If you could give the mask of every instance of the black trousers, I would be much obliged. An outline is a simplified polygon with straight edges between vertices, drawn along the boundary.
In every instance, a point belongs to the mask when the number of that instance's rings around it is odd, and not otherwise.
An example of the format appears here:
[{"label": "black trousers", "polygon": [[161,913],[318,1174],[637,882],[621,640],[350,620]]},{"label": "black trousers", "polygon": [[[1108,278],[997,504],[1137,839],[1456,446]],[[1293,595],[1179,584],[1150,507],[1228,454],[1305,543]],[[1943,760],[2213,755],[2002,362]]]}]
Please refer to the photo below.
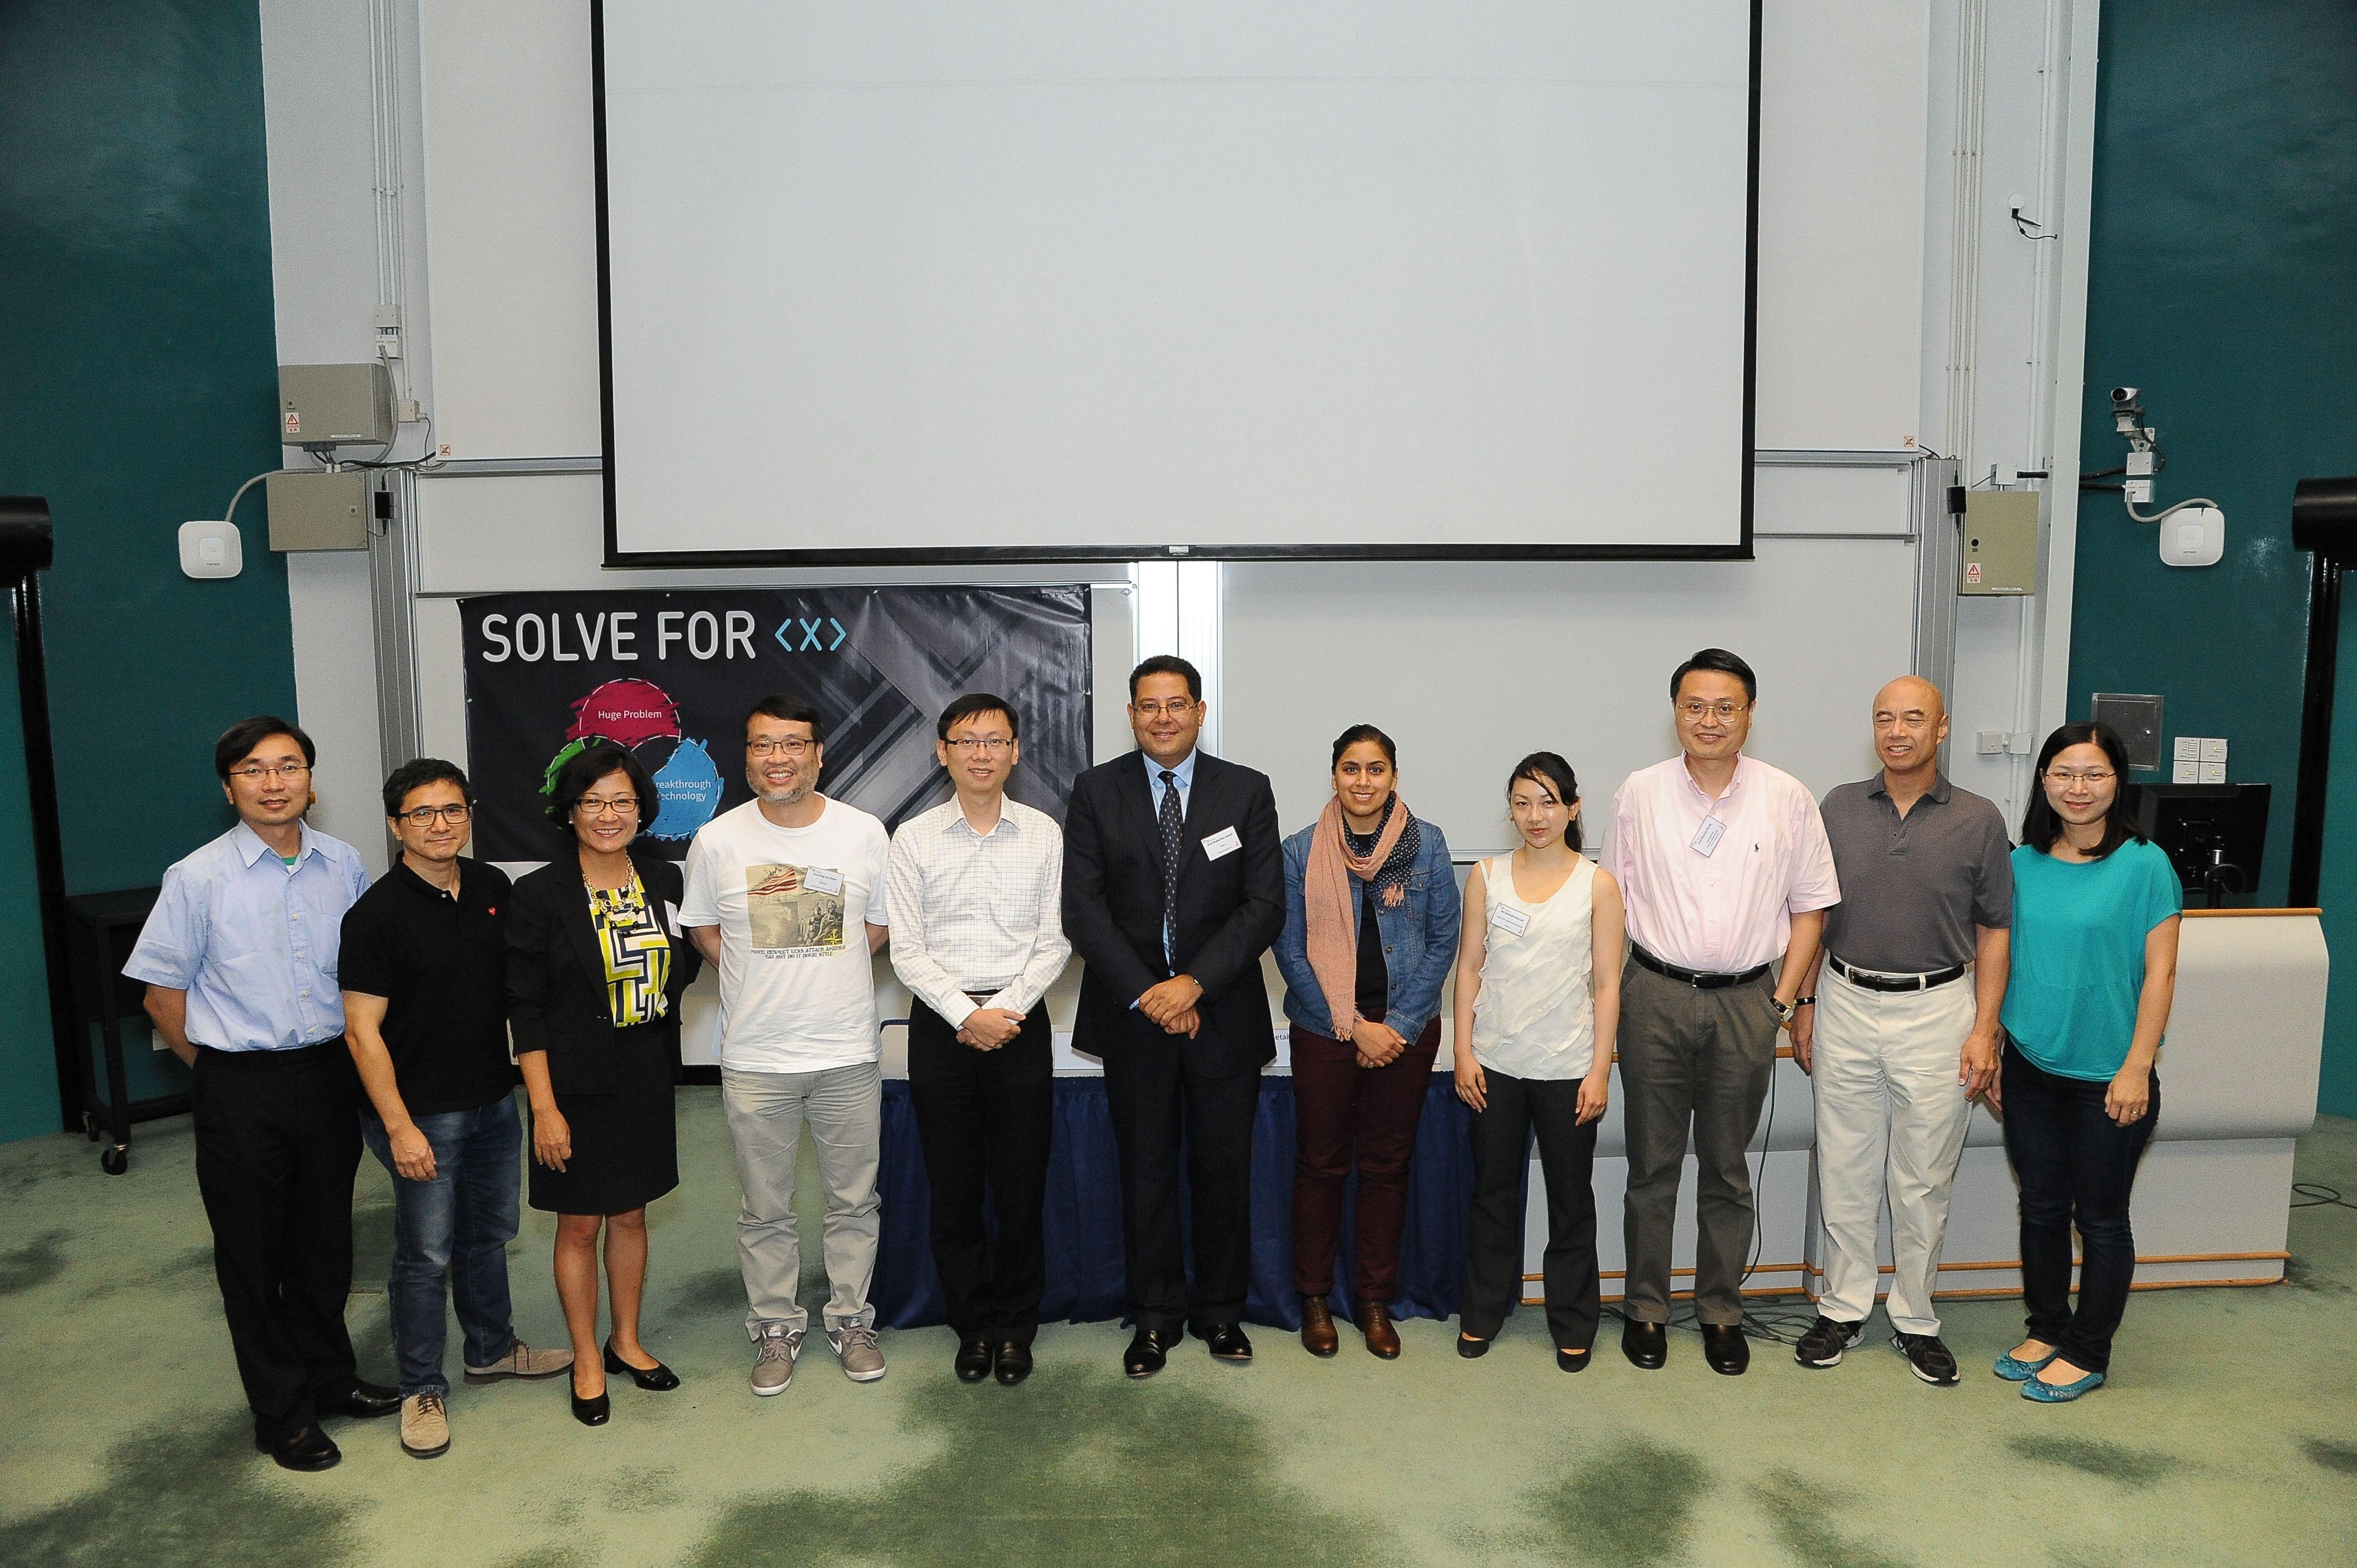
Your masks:
[{"label": "black trousers", "polygon": [[[1183,1323],[1201,1333],[1243,1320],[1251,1264],[1250,1168],[1253,1127],[1261,1085],[1257,1069],[1215,1073],[1204,1071],[1185,1038],[1169,1036],[1143,1017],[1126,1021],[1137,1036],[1104,1054],[1103,1079],[1117,1144],[1124,1207],[1125,1273],[1134,1320],[1138,1326],[1174,1336]],[[1194,1270],[1190,1294],[1180,1217],[1182,1145],[1191,1224]]]},{"label": "black trousers", "polygon": [[1468,1270],[1460,1308],[1460,1330],[1471,1338],[1494,1338],[1522,1292],[1523,1249],[1523,1197],[1531,1142],[1535,1133],[1548,1210],[1548,1240],[1543,1255],[1544,1291],[1550,1334],[1556,1348],[1587,1349],[1594,1340],[1601,1310],[1591,1164],[1599,1123],[1577,1124],[1578,1080],[1530,1080],[1485,1069],[1487,1109],[1471,1116],[1475,1184],[1468,1228]]},{"label": "black trousers", "polygon": [[352,1273],[352,1204],[355,1175],[362,1147],[358,1114],[361,1088],[347,1047],[339,1038],[290,1051],[223,1052],[199,1046],[192,1092],[198,1182],[214,1238],[216,1272],[230,1336],[259,1440],[271,1443],[309,1423],[350,1395],[357,1371],[344,1316]]},{"label": "black trousers", "polygon": [[[984,1050],[958,1042],[952,1026],[921,1003],[912,1004],[908,1040],[909,1087],[931,1188],[931,1247],[944,1294],[948,1323],[961,1338],[1030,1344],[1036,1337],[1045,1281],[1043,1212],[1051,1131],[1053,1080],[1050,1024],[1044,1002],[1031,1009],[1017,1036],[996,1049]],[[985,1189],[995,1222],[995,1246],[985,1230]]]}]

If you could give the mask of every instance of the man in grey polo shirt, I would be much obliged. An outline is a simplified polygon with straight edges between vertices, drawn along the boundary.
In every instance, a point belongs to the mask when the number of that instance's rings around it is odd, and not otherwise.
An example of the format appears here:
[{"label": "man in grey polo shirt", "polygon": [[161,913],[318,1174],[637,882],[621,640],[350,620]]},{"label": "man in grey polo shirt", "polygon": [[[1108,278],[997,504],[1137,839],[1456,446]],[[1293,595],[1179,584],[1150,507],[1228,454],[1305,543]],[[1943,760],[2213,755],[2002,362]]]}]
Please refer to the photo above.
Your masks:
[{"label": "man in grey polo shirt", "polygon": [[1941,1340],[1931,1296],[1973,1099],[1996,1078],[2008,961],[2012,899],[2011,847],[1999,811],[1986,799],[1953,786],[1939,769],[1938,748],[1949,731],[1942,693],[1931,682],[1910,675],[1889,682],[1874,699],[1874,743],[1884,768],[1873,778],[1833,789],[1821,807],[1844,897],[1827,919],[1821,969],[1804,987],[1790,1032],[1796,1060],[1814,1077],[1817,1174],[1828,1259],[1817,1316],[1795,1351],[1801,1365],[1829,1369],[1859,1339],[1876,1298],[1878,1216],[1887,1190],[1895,1265],[1888,1308],[1895,1345],[1921,1380],[1944,1387],[1958,1381],[1956,1360]]}]

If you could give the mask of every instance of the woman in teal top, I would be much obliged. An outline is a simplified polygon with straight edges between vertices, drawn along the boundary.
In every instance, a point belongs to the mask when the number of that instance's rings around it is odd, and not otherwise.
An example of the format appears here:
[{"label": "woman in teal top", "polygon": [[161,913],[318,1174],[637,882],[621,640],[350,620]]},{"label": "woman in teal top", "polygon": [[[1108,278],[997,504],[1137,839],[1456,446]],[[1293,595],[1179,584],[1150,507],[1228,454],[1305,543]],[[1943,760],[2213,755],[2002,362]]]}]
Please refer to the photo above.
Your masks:
[{"label": "woman in teal top", "polygon": [[[2107,1377],[2112,1341],[2124,1312],[2136,1262],[2129,1212],[2130,1185],[2158,1114],[2159,1087],[2154,1066],[2171,1005],[2181,902],[2179,882],[2167,855],[2135,830],[2123,801],[2126,748],[2109,726],[2085,723],[2064,725],[2048,737],[2038,758],[2039,790],[2024,817],[2022,843],[2012,852],[2015,885],[2010,972],[2002,1014],[2007,1039],[1997,1092],[2007,1149],[2019,1183],[2020,1243],[2028,1337],[1995,1364],[1996,1376],[2021,1383],[2026,1399],[2065,1403],[2101,1385]],[[2076,1312],[2071,1303],[2072,1227],[2084,1241]]]}]

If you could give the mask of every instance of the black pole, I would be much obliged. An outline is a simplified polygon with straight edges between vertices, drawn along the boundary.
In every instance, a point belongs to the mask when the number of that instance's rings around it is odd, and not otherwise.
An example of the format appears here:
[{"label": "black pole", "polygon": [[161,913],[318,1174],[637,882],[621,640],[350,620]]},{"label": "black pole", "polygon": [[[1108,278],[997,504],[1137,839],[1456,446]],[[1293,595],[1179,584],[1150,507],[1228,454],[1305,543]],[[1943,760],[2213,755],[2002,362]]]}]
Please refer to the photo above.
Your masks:
[{"label": "black pole", "polygon": [[14,625],[16,663],[36,877],[59,1087],[61,1130],[72,1131],[79,1125],[82,1042],[74,1024],[70,970],[65,948],[66,893],[38,575],[53,559],[51,516],[45,498],[0,496],[0,574],[5,575]]},{"label": "black pole", "polygon": [[2296,485],[2290,532],[2295,548],[2313,552],[2307,664],[2305,674],[2301,738],[2287,895],[2292,907],[2308,908],[2320,905],[2320,875],[2325,840],[2341,604],[2341,579],[2345,562],[2357,557],[2357,476],[2302,479]]}]

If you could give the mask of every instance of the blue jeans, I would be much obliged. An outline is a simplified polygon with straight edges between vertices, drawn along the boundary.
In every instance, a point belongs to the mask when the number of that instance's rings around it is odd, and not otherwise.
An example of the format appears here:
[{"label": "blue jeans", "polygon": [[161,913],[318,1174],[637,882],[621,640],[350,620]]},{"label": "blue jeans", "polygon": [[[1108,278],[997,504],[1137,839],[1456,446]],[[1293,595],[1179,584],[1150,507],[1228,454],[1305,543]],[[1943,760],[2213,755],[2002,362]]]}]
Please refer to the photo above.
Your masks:
[{"label": "blue jeans", "polygon": [[411,1181],[395,1173],[388,1132],[371,1110],[361,1112],[361,1132],[367,1145],[394,1178],[394,1249],[387,1292],[402,1394],[449,1391],[442,1362],[447,1334],[446,1277],[465,1337],[464,1356],[469,1367],[489,1367],[509,1353],[514,1343],[505,1250],[519,1230],[522,1125],[511,1093],[477,1110],[417,1116],[414,1121],[433,1149],[436,1175],[429,1181]]}]

